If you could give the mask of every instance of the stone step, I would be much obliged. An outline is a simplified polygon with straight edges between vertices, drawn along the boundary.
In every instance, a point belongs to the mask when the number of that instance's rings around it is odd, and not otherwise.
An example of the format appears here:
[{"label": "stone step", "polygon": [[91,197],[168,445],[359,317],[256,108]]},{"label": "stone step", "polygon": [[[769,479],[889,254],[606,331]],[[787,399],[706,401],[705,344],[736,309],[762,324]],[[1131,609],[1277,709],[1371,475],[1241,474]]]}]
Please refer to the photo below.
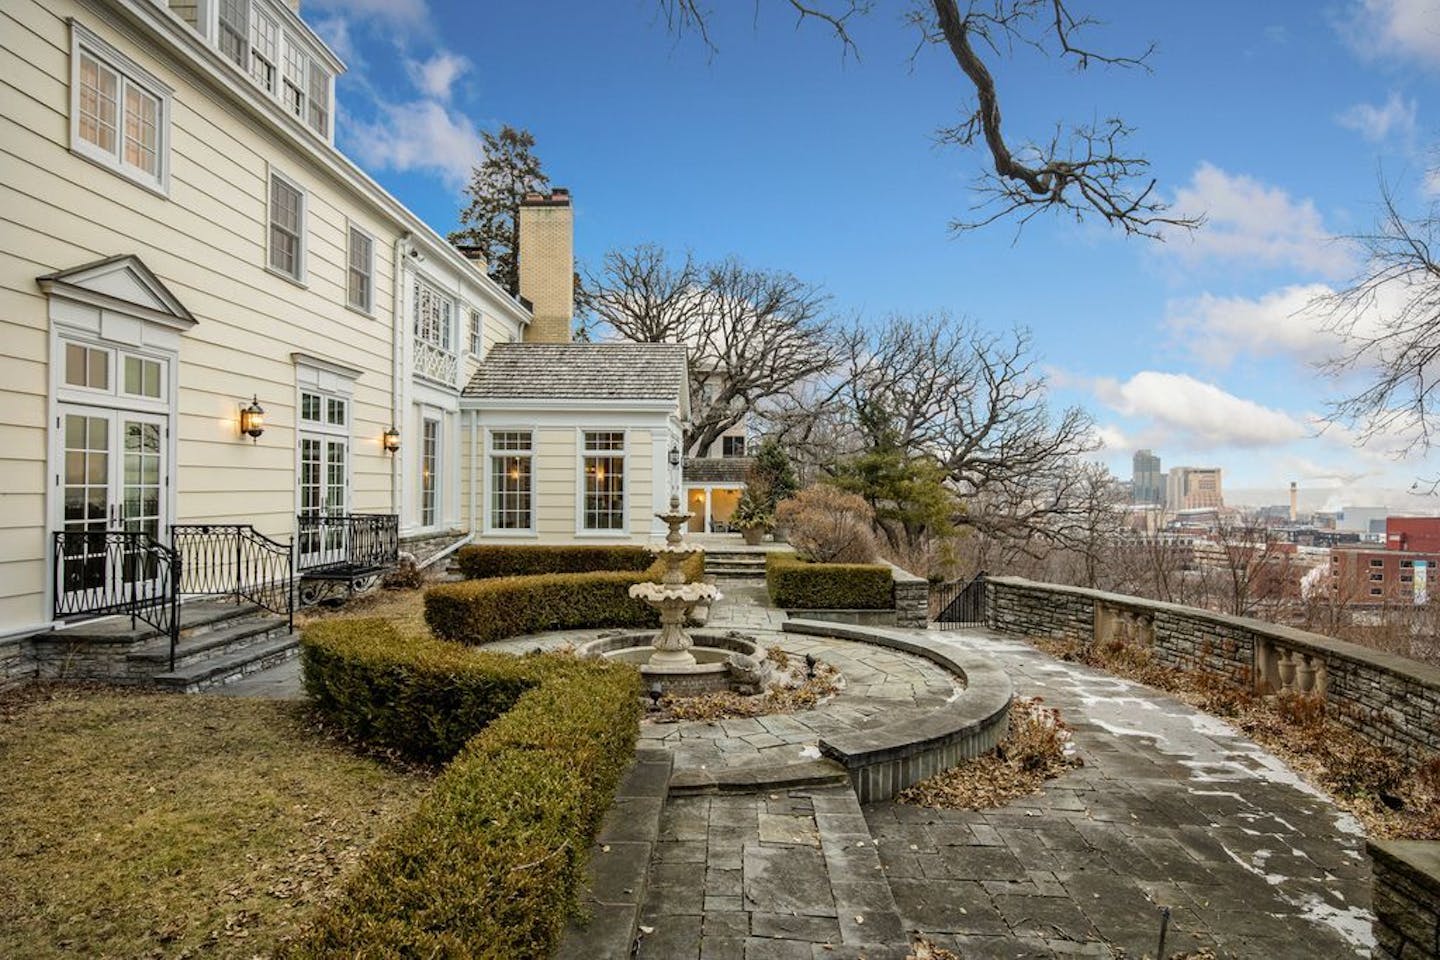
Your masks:
[{"label": "stone step", "polygon": [[202,659],[170,672],[157,674],[153,681],[160,686],[189,693],[203,691],[277,665],[297,655],[299,651],[298,634],[288,631],[281,636],[250,644],[223,655]]},{"label": "stone step", "polygon": [[[132,627],[129,616],[113,616],[78,623],[74,625],[38,635],[35,639],[42,640],[50,636],[70,642],[91,641],[99,643],[142,643],[161,637],[162,631],[138,619]],[[264,612],[257,605],[246,602],[238,604],[229,599],[206,599],[179,604],[181,639],[202,635],[212,630],[222,629],[238,618],[251,616]]]},{"label": "stone step", "polygon": [[[288,623],[284,618],[273,615],[262,615],[222,621],[222,626],[188,637],[183,636],[175,651],[176,670],[199,661],[232,653],[273,636],[288,632]],[[157,669],[164,669],[170,658],[168,643],[162,638],[157,638],[143,649],[129,653],[126,658],[131,661],[155,664]]]}]

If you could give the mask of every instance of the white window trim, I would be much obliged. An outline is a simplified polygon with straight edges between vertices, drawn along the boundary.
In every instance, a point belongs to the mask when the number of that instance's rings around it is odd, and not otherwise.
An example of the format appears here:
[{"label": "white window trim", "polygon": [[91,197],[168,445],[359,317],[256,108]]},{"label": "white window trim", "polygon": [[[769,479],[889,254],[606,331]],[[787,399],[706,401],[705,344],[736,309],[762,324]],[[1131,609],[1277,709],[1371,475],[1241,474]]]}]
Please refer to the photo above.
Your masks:
[{"label": "white window trim", "polygon": [[[71,18],[70,88],[69,93],[69,132],[71,153],[119,175],[158,196],[168,199],[170,184],[170,130],[173,89],[110,44]],[[117,90],[116,132],[117,152],[112,156],[80,136],[80,101],[81,89],[80,62],[82,49],[117,73],[121,81]],[[149,173],[124,162],[124,88],[127,83],[135,85],[157,100],[157,173],[153,178]]]},{"label": "white window trim", "polygon": [[[446,522],[448,484],[444,483],[447,459],[446,448],[447,421],[444,410],[428,406],[421,406],[419,412],[419,433],[417,439],[416,508],[415,517],[419,530],[430,531],[445,528]],[[436,423],[435,448],[435,466],[432,474],[434,502],[433,509],[434,516],[432,522],[425,523],[424,433],[427,421]]]},{"label": "white window trim", "polygon": [[[346,445],[345,491],[347,512],[354,512],[356,444],[354,440],[355,408],[353,396],[355,382],[361,372],[317,357],[297,353],[291,355],[295,367],[294,412],[293,486],[294,490],[293,516],[298,517],[301,511],[301,439],[306,436],[344,440]],[[323,422],[324,400],[328,397],[343,400],[347,406],[346,424],[342,427]],[[301,420],[303,393],[317,394],[322,398],[322,421]],[[327,382],[328,386],[320,386],[316,381]]]},{"label": "white window trim", "polygon": [[[538,506],[536,500],[536,484],[537,440],[539,436],[539,426],[532,424],[519,425],[496,425],[483,427],[484,437],[482,474],[482,535],[498,537],[538,537]],[[530,495],[530,525],[526,528],[497,528],[492,525],[492,457],[496,455],[515,455],[517,451],[494,451],[492,443],[493,433],[526,432],[531,436],[529,454],[531,465],[529,477]]]},{"label": "white window trim", "polygon": [[[335,127],[335,90],[337,73],[345,68],[330,51],[324,49],[299,17],[287,4],[257,0],[247,2],[246,62],[242,67],[220,52],[218,4],[212,0],[200,0],[203,26],[197,30],[220,56],[219,60],[234,69],[254,91],[280,107],[283,114],[293,119],[309,134],[327,143],[333,143]],[[328,128],[322,133],[309,124],[308,102],[312,99],[307,76],[305,94],[307,108],[299,118],[291,112],[283,97],[284,51],[287,44],[295,47],[323,69],[326,77],[324,96]],[[273,22],[277,29],[276,83],[273,91],[266,91],[250,73],[250,31],[257,15],[263,15]]]},{"label": "white window trim", "polygon": [[[629,452],[631,445],[631,430],[627,427],[611,427],[595,426],[576,428],[576,490],[575,537],[580,538],[609,539],[633,539],[630,527],[630,498],[632,479],[629,462]],[[622,433],[624,438],[622,451],[597,451],[595,455],[618,456],[623,460],[624,480],[621,501],[623,524],[620,529],[592,529],[585,526],[585,461],[587,454],[585,443],[585,433]]]},{"label": "white window trim", "polygon": [[[468,303],[464,303],[466,345],[465,352],[476,358],[483,358],[484,352],[485,315],[482,308]],[[474,317],[473,338],[472,334],[471,313]]]},{"label": "white window trim", "polygon": [[[350,310],[371,318],[375,318],[376,288],[375,280],[376,268],[376,251],[377,241],[375,235],[348,218],[346,222],[345,283],[345,303]],[[369,304],[362,307],[351,302],[349,293],[350,253],[351,231],[355,231],[368,239],[370,244],[370,250],[368,267],[369,291]]]},{"label": "white window trim", "polygon": [[[302,184],[270,165],[266,182],[264,229],[265,233],[265,268],[271,274],[299,286],[308,288],[307,236],[308,232],[308,192]],[[274,179],[279,179],[299,193],[300,201],[297,253],[297,275],[292,275],[273,266],[271,254],[272,224],[272,186]]]}]

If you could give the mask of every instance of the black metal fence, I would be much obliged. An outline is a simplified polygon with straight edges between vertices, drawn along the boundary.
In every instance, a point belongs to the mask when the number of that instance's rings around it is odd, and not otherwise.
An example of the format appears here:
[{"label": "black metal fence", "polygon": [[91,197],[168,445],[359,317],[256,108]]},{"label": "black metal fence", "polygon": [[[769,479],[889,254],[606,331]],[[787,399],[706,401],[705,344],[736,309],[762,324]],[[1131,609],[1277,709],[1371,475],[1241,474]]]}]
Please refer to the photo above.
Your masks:
[{"label": "black metal fence", "polygon": [[320,573],[331,571],[353,573],[370,572],[396,565],[399,557],[399,517],[394,514],[315,514],[299,514],[296,544],[296,569],[303,573]]},{"label": "black metal fence", "polygon": [[124,615],[152,626],[168,639],[170,667],[173,671],[180,626],[177,585],[182,575],[182,562],[177,552],[146,533],[114,530],[68,531],[53,533],[53,619],[58,620],[82,616]]},{"label": "black metal fence", "polygon": [[178,524],[171,526],[171,541],[182,562],[179,593],[189,596],[231,596],[238,602],[244,600],[285,617],[293,629],[294,593],[292,548],[261,534],[248,524]]},{"label": "black metal fence", "polygon": [[930,593],[930,613],[931,621],[942,628],[949,627],[983,625],[986,621],[986,604],[985,573],[981,571],[968,581],[954,581],[932,585]]}]

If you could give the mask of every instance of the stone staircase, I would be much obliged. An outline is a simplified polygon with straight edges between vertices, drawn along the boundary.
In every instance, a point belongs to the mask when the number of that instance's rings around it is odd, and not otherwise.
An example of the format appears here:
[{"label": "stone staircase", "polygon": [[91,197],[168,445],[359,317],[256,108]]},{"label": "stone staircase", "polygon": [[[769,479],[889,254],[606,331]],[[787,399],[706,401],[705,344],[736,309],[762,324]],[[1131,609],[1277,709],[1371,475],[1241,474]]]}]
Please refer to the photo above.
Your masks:
[{"label": "stone staircase", "polygon": [[718,581],[751,580],[763,580],[765,576],[766,556],[764,552],[734,548],[707,546],[705,554],[705,570],[707,575]]},{"label": "stone staircase", "polygon": [[132,626],[129,617],[110,617],[50,631],[31,638],[41,678],[91,679],[121,683],[152,684],[182,692],[196,692],[216,687],[279,664],[298,655],[298,635],[290,629],[287,619],[251,604],[224,599],[192,602],[181,605],[179,638],[172,671],[168,637],[142,621]]}]

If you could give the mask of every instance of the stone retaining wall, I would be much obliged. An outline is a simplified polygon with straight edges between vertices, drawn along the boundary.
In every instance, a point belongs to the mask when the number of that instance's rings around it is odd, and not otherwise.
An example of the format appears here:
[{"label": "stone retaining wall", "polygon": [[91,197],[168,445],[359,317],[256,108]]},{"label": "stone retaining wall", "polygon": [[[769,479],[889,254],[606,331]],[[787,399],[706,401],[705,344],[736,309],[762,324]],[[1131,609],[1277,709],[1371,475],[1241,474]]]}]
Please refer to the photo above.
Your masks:
[{"label": "stone retaining wall", "polygon": [[0,691],[20,684],[36,676],[36,665],[28,638],[22,637],[0,639]]},{"label": "stone retaining wall", "polygon": [[930,587],[928,581],[901,568],[892,563],[885,562],[891,568],[894,587],[895,625],[904,628],[926,628],[929,622],[929,603]]},{"label": "stone retaining wall", "polygon": [[1366,844],[1373,863],[1373,905],[1376,918],[1373,926],[1377,943],[1373,956],[1379,960],[1440,960],[1440,844],[1410,841],[1391,841]]},{"label": "stone retaining wall", "polygon": [[1115,638],[1130,638],[1150,645],[1164,663],[1178,668],[1219,674],[1266,692],[1285,690],[1323,694],[1334,718],[1372,741],[1422,763],[1440,751],[1440,669],[1395,655],[1277,624],[1116,594],[1005,577],[987,578],[989,626],[1004,633],[1085,642]]}]

